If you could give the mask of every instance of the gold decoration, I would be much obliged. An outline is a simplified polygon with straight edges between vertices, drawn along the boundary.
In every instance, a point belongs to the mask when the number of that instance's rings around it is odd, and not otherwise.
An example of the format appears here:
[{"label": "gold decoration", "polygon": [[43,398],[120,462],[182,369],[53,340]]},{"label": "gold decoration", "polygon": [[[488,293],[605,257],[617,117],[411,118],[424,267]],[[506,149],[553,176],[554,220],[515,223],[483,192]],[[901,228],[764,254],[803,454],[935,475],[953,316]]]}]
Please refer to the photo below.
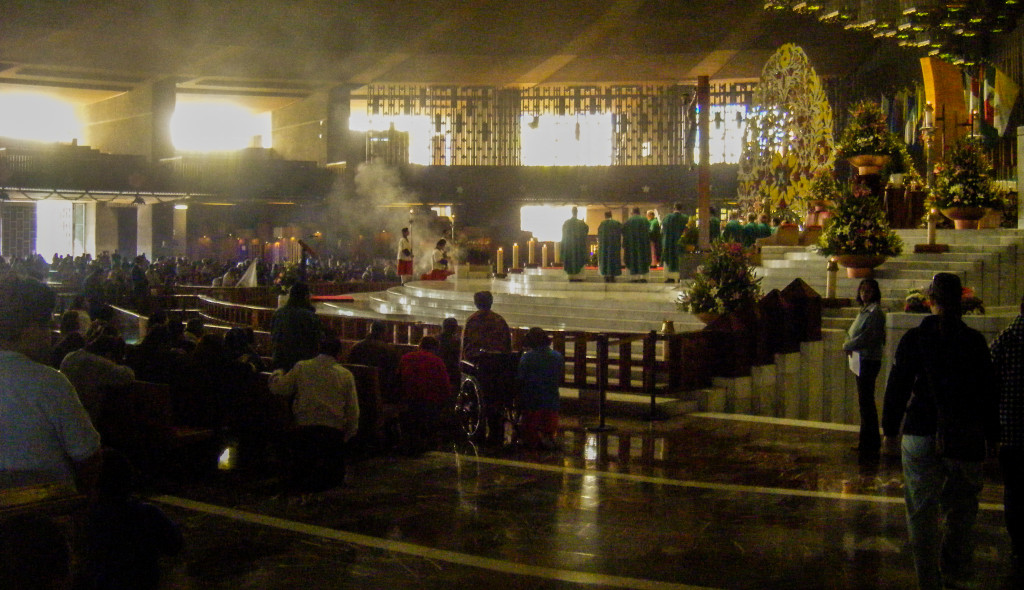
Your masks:
[{"label": "gold decoration", "polygon": [[833,114],[822,85],[802,48],[794,44],[786,44],[779,48],[764,66],[747,122],[739,174],[739,198],[756,209],[775,210],[788,207],[803,217],[810,205],[812,180],[819,171],[830,171],[834,163]]}]

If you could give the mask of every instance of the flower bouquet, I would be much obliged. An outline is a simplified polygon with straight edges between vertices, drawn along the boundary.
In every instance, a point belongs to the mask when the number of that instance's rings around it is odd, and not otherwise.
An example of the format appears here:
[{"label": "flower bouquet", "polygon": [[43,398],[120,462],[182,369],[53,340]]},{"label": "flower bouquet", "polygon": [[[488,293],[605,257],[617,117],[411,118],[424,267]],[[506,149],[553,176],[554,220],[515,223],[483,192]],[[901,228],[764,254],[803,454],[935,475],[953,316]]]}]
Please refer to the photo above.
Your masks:
[{"label": "flower bouquet", "polygon": [[857,103],[851,108],[849,121],[841,136],[836,149],[836,155],[840,158],[848,158],[859,155],[869,155],[890,156],[895,152],[897,140],[887,127],[885,115],[878,104],[871,101],[865,100]]},{"label": "flower bouquet", "polygon": [[[925,291],[921,289],[911,289],[905,298],[904,311],[908,313],[930,313],[931,309],[929,303],[929,298]],[[961,310],[964,315],[983,315],[985,312],[983,301],[977,296],[972,288],[963,286],[961,298]]]},{"label": "flower bouquet", "polygon": [[676,298],[678,310],[695,314],[722,314],[755,304],[761,294],[760,283],[761,279],[754,276],[753,266],[749,264],[748,255],[739,243],[716,241],[712,245],[706,262],[697,269],[690,287]]},{"label": "flower bouquet", "polygon": [[943,162],[935,166],[935,184],[931,199],[931,206],[941,209],[960,208],[980,208],[999,207],[1001,203],[999,195],[992,181],[992,168],[979,140],[969,137],[959,139],[947,154]]},{"label": "flower bouquet", "polygon": [[880,202],[880,198],[872,194],[868,186],[862,183],[855,183],[853,189],[839,199],[830,216],[826,221],[817,248],[818,252],[824,256],[835,256],[851,254],[888,257],[901,255],[903,244],[899,237],[889,226]]}]

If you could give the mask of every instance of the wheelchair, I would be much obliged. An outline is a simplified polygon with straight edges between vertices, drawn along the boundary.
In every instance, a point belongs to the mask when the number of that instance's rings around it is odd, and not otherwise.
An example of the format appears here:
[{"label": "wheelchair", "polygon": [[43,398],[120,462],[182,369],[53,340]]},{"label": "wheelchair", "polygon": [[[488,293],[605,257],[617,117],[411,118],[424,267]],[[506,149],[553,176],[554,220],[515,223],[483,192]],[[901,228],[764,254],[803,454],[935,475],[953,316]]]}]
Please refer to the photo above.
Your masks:
[{"label": "wheelchair", "polygon": [[455,413],[459,427],[469,440],[497,445],[515,443],[520,416],[516,406],[516,372],[521,353],[483,352],[471,361],[464,360],[460,362],[462,376],[455,403]]}]

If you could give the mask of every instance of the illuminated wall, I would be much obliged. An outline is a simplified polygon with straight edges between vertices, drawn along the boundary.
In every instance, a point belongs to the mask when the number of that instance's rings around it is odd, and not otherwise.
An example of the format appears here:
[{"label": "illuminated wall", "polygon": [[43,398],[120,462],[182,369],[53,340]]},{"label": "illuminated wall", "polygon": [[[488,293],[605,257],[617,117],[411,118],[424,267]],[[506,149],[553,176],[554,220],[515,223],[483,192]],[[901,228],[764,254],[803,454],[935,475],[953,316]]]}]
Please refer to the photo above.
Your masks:
[{"label": "illuminated wall", "polygon": [[[391,164],[510,166],[643,166],[692,164],[697,133],[693,87],[678,85],[536,86],[529,89],[378,84],[365,86],[351,94],[350,129],[364,133],[367,159],[379,158]],[[746,111],[755,83],[743,82],[712,85],[712,115],[721,111],[721,123],[712,130],[711,163],[736,162]]]}]

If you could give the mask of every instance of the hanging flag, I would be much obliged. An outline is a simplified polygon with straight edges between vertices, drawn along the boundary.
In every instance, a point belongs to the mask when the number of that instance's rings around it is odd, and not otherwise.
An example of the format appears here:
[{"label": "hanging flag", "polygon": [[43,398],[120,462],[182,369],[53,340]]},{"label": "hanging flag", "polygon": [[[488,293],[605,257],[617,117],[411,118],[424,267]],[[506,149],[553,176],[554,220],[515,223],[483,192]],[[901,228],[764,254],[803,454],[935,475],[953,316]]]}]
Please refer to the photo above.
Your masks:
[{"label": "hanging flag", "polygon": [[1006,131],[1011,113],[1019,93],[1019,86],[1004,73],[996,68],[991,66],[986,68],[984,96],[985,100],[985,122],[994,128],[998,136],[1002,136]]}]

